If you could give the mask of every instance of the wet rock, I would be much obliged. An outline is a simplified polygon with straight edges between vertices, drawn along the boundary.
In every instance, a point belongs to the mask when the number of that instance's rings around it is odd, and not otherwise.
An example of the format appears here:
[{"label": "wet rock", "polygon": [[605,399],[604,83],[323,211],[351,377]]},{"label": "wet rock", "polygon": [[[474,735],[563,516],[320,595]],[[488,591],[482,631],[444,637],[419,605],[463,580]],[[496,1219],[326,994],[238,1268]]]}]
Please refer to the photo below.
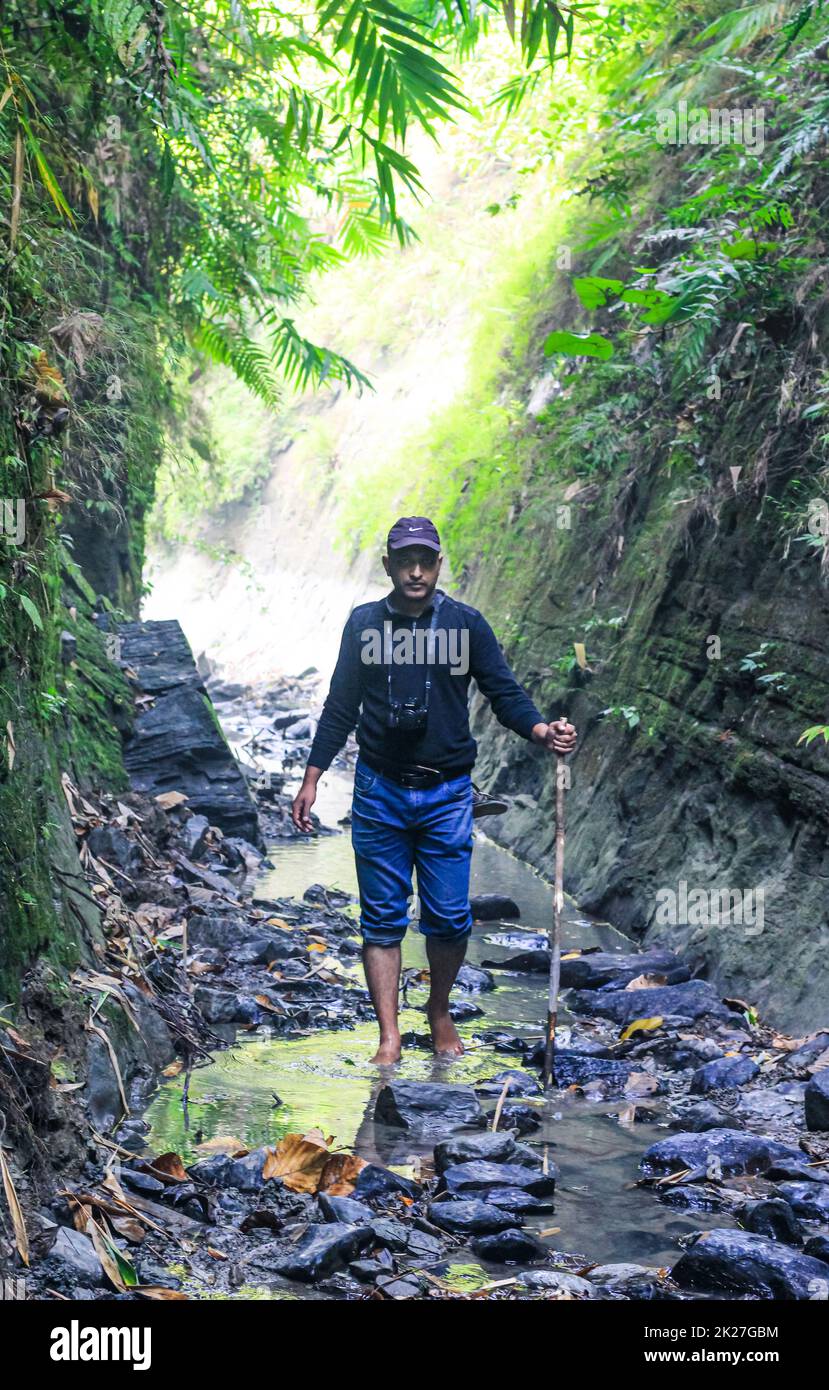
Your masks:
[{"label": "wet rock", "polygon": [[227,958],[237,964],[257,964],[268,965],[276,961],[284,962],[300,960],[302,973],[308,972],[307,959],[303,959],[301,948],[276,940],[267,933],[248,937],[228,947]]},{"label": "wet rock", "polygon": [[711,985],[701,980],[692,980],[686,983],[669,986],[635,990],[589,991],[573,991],[567,999],[567,1006],[576,1014],[596,1014],[622,1024],[628,1023],[638,1018],[656,1016],[677,1016],[694,1020],[707,1015],[733,1024],[738,1017],[723,1004]]},{"label": "wet rock", "polygon": [[190,859],[197,859],[206,847],[206,839],[209,828],[209,823],[205,815],[194,814],[189,817],[182,830],[179,837],[184,852]]},{"label": "wet rock", "polygon": [[358,1175],[353,1194],[354,1199],[369,1200],[386,1197],[398,1193],[416,1200],[422,1195],[422,1187],[413,1181],[379,1165],[367,1164]]},{"label": "wet rock", "polygon": [[321,884],[311,884],[303,894],[303,901],[313,904],[318,904],[326,908],[339,910],[357,901],[355,896],[342,890],[327,887]]},{"label": "wet rock", "polygon": [[792,1208],[786,1201],[779,1198],[770,1198],[751,1203],[741,1213],[741,1223],[746,1231],[791,1245],[803,1245],[803,1231],[793,1212]]},{"label": "wet rock", "polygon": [[473,1235],[496,1233],[515,1226],[514,1216],[485,1201],[474,1199],[431,1203],[428,1209],[429,1220],[436,1226],[452,1234]]},{"label": "wet rock", "polygon": [[514,1155],[519,1147],[511,1133],[498,1131],[494,1132],[488,1130],[479,1134],[455,1136],[439,1143],[434,1150],[434,1159],[436,1170],[440,1175],[452,1166],[479,1160],[495,1164],[502,1164],[514,1160]]},{"label": "wet rock", "polygon": [[59,1269],[62,1276],[91,1286],[108,1284],[106,1277],[91,1240],[87,1235],[70,1227],[58,1226],[54,1243],[47,1257],[47,1267]]},{"label": "wet rock", "polygon": [[455,984],[457,988],[473,993],[480,993],[495,989],[495,982],[490,971],[464,963],[459,969]]},{"label": "wet rock", "polygon": [[[303,1282],[314,1282],[347,1265],[373,1243],[371,1228],[334,1222],[323,1224],[311,1224],[290,1253],[284,1253],[272,1260],[267,1261],[268,1267],[285,1277]],[[264,1248],[258,1254],[256,1263],[263,1263]]]},{"label": "wet rock", "polygon": [[[485,1200],[502,1210],[516,1214],[529,1215],[554,1211],[554,1197],[552,1192],[545,1196],[532,1194],[524,1189],[513,1187],[492,1187],[484,1191]],[[473,1189],[464,1195],[470,1196],[481,1189]]]},{"label": "wet rock", "polygon": [[480,1007],[474,1004],[469,1000],[453,1000],[450,1004],[449,1010],[450,1016],[455,1022],[459,1022],[482,1016],[484,1012]]},{"label": "wet rock", "polygon": [[101,825],[90,830],[86,842],[90,853],[97,859],[103,860],[107,864],[116,866],[129,875],[133,875],[140,870],[144,862],[143,851],[125,833],[115,826]]},{"label": "wet rock", "polygon": [[807,1129],[813,1132],[829,1130],[829,1067],[820,1071],[816,1072],[806,1087],[804,1095],[805,1119]]},{"label": "wet rock", "polygon": [[690,1081],[690,1091],[694,1094],[706,1094],[714,1090],[735,1088],[746,1083],[759,1073],[759,1067],[753,1059],[747,1056],[724,1057],[708,1062],[695,1071]]},{"label": "wet rock", "polygon": [[154,796],[169,790],[179,790],[189,797],[189,807],[229,834],[259,841],[257,811],[244,778],[224,738],[180,625],[175,621],[121,623],[118,630],[122,643],[122,658],[137,674],[141,690],[156,697],[153,705],[140,711],[124,747],[124,761],[135,790]]},{"label": "wet rock", "polygon": [[421,1292],[421,1282],[408,1278],[400,1278],[381,1283],[381,1287],[384,1296],[391,1299],[399,1300],[417,1297]]},{"label": "wet rock", "polygon": [[541,1127],[541,1117],[538,1110],[524,1103],[507,1099],[504,1103],[501,1115],[501,1124],[503,1128],[515,1130],[519,1134],[529,1134]]},{"label": "wet rock", "polygon": [[439,1083],[394,1081],[381,1089],[375,1104],[374,1117],[377,1122],[421,1136],[446,1134],[465,1127],[484,1127],[485,1117],[472,1087]]},{"label": "wet rock", "polygon": [[488,959],[483,961],[484,966],[488,968],[523,973],[548,975],[550,965],[550,954],[548,948],[538,947],[523,951],[499,961]]},{"label": "wet rock", "polygon": [[805,1220],[820,1222],[829,1222],[829,1184],[807,1182],[788,1182],[780,1184],[778,1188],[780,1195],[791,1207],[795,1214]]},{"label": "wet rock", "polygon": [[438,1191],[447,1191],[455,1195],[471,1190],[479,1191],[491,1188],[512,1188],[525,1191],[536,1196],[545,1196],[554,1194],[557,1170],[543,1174],[540,1168],[536,1169],[509,1163],[494,1163],[481,1160],[474,1160],[447,1168],[442,1174],[438,1186]]},{"label": "wet rock", "polygon": [[517,904],[508,897],[496,894],[482,894],[470,898],[470,907],[474,921],[514,920],[520,918],[520,910]]},{"label": "wet rock", "polygon": [[407,1253],[410,1258],[423,1262],[435,1261],[442,1257],[444,1246],[440,1240],[434,1236],[412,1227],[409,1234]]},{"label": "wet rock", "polygon": [[565,1088],[573,1085],[584,1086],[596,1080],[606,1081],[609,1086],[608,1094],[613,1093],[617,1094],[623,1090],[633,1070],[627,1063],[569,1050],[557,1049],[554,1058],[553,1080],[558,1088]]},{"label": "wet rock", "polygon": [[789,1069],[798,1072],[804,1072],[825,1051],[829,1048],[829,1032],[822,1032],[806,1042],[799,1048],[789,1053],[786,1059],[786,1064]]},{"label": "wet rock", "polygon": [[477,1094],[485,1096],[500,1096],[506,1083],[508,1083],[507,1095],[523,1095],[540,1094],[542,1089],[538,1080],[526,1071],[506,1070],[488,1079],[476,1083],[474,1088]]},{"label": "wet rock", "polygon": [[788,1119],[795,1113],[796,1099],[781,1095],[770,1089],[758,1089],[747,1092],[739,1097],[735,1114],[746,1119],[768,1121]]},{"label": "wet rock", "polygon": [[733,1129],[738,1130],[744,1127],[741,1121],[712,1102],[704,1101],[681,1111],[670,1120],[670,1128],[680,1130],[687,1133],[699,1133],[714,1129]]},{"label": "wet rock", "polygon": [[207,1021],[213,1024],[258,1024],[262,1017],[262,1009],[252,996],[230,990],[218,990],[203,986],[196,989],[194,999],[197,1006]]},{"label": "wet rock", "polygon": [[268,1147],[263,1146],[238,1159],[232,1159],[228,1168],[223,1185],[232,1187],[244,1191],[256,1191],[261,1187],[264,1181],[263,1174],[265,1162],[271,1151]]},{"label": "wet rock", "polygon": [[541,1293],[565,1293],[577,1298],[595,1298],[595,1287],[589,1280],[565,1271],[547,1270],[537,1271],[522,1271],[518,1277],[518,1286],[523,1289]]},{"label": "wet rock", "polygon": [[811,1181],[829,1183],[829,1174],[823,1169],[808,1166],[808,1161],[804,1153],[798,1161],[776,1161],[767,1170],[765,1176],[771,1180],[777,1182],[789,1181],[796,1182],[804,1182]]},{"label": "wet rock", "polygon": [[817,1289],[826,1288],[826,1265],[781,1243],[756,1234],[729,1229],[713,1229],[700,1234],[673,1267],[672,1276],[680,1288],[753,1294],[763,1298],[780,1299],[810,1299]]},{"label": "wet rock", "polygon": [[497,1263],[532,1263],[546,1258],[547,1250],[543,1243],[535,1237],[517,1228],[509,1228],[505,1231],[477,1237],[471,1243],[473,1251],[482,1258]]},{"label": "wet rock", "polygon": [[725,1176],[743,1173],[764,1173],[775,1161],[799,1161],[800,1151],[768,1138],[730,1129],[713,1129],[700,1133],[683,1133],[660,1140],[645,1151],[640,1164],[640,1171],[649,1176],[679,1171],[683,1168],[708,1170],[712,1165]]},{"label": "wet rock", "polygon": [[829,1236],[814,1236],[805,1245],[803,1253],[808,1256],[829,1264]]},{"label": "wet rock", "polygon": [[353,1261],[348,1265],[349,1273],[362,1282],[367,1283],[374,1283],[379,1278],[387,1275],[393,1270],[393,1263],[389,1255],[386,1263],[379,1257]]},{"label": "wet rock", "polygon": [[120,1180],[132,1189],[141,1193],[153,1195],[161,1193],[165,1190],[165,1184],[150,1174],[122,1166],[119,1176]]},{"label": "wet rock", "polygon": [[409,1240],[409,1229],[401,1222],[392,1218],[380,1218],[372,1217],[371,1230],[375,1243],[379,1246],[393,1252],[403,1252],[408,1248]]},{"label": "wet rock", "polygon": [[368,1207],[349,1197],[337,1196],[321,1193],[318,1197],[319,1207],[325,1221],[349,1224],[367,1224],[375,1220],[375,1213]]}]

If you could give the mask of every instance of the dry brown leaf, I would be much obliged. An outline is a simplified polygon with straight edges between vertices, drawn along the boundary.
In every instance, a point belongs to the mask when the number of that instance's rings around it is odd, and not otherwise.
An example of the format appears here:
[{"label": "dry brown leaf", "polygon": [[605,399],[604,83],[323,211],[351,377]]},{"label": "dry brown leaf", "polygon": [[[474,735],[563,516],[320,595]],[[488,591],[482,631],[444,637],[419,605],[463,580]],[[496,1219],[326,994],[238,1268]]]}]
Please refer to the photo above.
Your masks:
[{"label": "dry brown leaf", "polygon": [[171,1151],[164,1153],[145,1165],[146,1170],[163,1181],[167,1179],[173,1181],[190,1181],[179,1154]]},{"label": "dry brown leaf", "polygon": [[99,1260],[112,1285],[121,1291],[126,1291],[126,1285],[109,1243],[99,1225],[90,1214],[87,1221],[86,1232],[90,1237]]},{"label": "dry brown leaf", "polygon": [[154,799],[159,806],[166,811],[184,803],[189,799],[186,795],[179,791],[169,791],[158,795]]},{"label": "dry brown leaf", "polygon": [[225,1261],[229,1258],[226,1253],[222,1252],[215,1248],[208,1245],[206,1248],[207,1253],[214,1259],[220,1261]]},{"label": "dry brown leaf", "polygon": [[626,1095],[637,1096],[644,1096],[652,1094],[659,1089],[659,1082],[657,1078],[645,1072],[635,1072],[630,1074],[625,1084],[624,1090]]},{"label": "dry brown leaf", "polygon": [[263,1179],[280,1178],[290,1190],[313,1194],[318,1190],[319,1182],[329,1157],[328,1142],[320,1130],[313,1130],[303,1136],[299,1134],[287,1134],[267,1155],[263,1171]]},{"label": "dry brown leaf", "polygon": [[243,1142],[234,1136],[224,1135],[218,1135],[195,1146],[199,1153],[226,1153],[236,1157],[244,1156],[249,1151]]},{"label": "dry brown leaf", "polygon": [[162,1075],[169,1078],[178,1075],[183,1069],[184,1063],[179,1059],[178,1059],[162,1069]]},{"label": "dry brown leaf", "polygon": [[642,989],[662,987],[667,984],[667,979],[664,974],[652,973],[644,973],[631,981],[624,987],[628,991]]},{"label": "dry brown leaf", "polygon": [[2,1147],[0,1147],[0,1168],[6,1199],[11,1216],[15,1235],[15,1243],[23,1263],[28,1267],[30,1262],[29,1257],[29,1246],[28,1235],[22,1210]]},{"label": "dry brown leaf", "polygon": [[358,1175],[366,1165],[366,1161],[355,1155],[345,1154],[334,1154],[329,1157],[322,1172],[317,1190],[326,1192],[333,1196],[350,1196],[354,1189]]},{"label": "dry brown leaf", "polygon": [[619,1112],[618,1119],[619,1124],[628,1127],[632,1126],[635,1122],[636,1116],[636,1105],[627,1105]]},{"label": "dry brown leaf", "polygon": [[117,1233],[134,1244],[139,1244],[145,1239],[146,1233],[145,1228],[137,1219],[127,1216],[110,1214],[110,1223]]}]

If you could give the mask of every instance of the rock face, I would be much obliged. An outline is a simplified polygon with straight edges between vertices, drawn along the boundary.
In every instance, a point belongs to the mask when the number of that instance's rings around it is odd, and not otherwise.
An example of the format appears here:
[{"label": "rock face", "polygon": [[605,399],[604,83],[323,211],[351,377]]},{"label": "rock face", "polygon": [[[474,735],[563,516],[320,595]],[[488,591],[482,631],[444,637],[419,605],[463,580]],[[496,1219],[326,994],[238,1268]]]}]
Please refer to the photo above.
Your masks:
[{"label": "rock face", "polygon": [[443,1136],[463,1128],[483,1128],[485,1117],[474,1091],[469,1087],[444,1084],[394,1081],[381,1090],[376,1100],[374,1117],[377,1122],[421,1136]]},{"label": "rock face", "polygon": [[[611,983],[621,988],[642,974],[657,974],[665,977],[665,984],[677,984],[690,980],[689,968],[672,951],[650,951],[628,954],[605,952],[590,952],[561,962],[561,988],[596,989]],[[539,944],[499,962],[491,961],[484,962],[491,967],[521,972],[546,974],[549,970],[550,958],[549,950]]]},{"label": "rock face", "polygon": [[124,760],[134,788],[151,796],[170,790],[181,791],[189,798],[189,807],[229,834],[260,844],[257,813],[246,782],[231,753],[212,708],[190,648],[177,620],[127,623],[118,628],[123,662],[137,673],[139,688],[155,702],[137,714],[132,734],[124,746]]},{"label": "rock face", "polygon": [[713,1229],[700,1235],[672,1269],[672,1277],[682,1288],[740,1293],[753,1293],[763,1298],[791,1300],[824,1297],[829,1289],[829,1268],[821,1261],[795,1251],[792,1247],[756,1234],[728,1229]]}]

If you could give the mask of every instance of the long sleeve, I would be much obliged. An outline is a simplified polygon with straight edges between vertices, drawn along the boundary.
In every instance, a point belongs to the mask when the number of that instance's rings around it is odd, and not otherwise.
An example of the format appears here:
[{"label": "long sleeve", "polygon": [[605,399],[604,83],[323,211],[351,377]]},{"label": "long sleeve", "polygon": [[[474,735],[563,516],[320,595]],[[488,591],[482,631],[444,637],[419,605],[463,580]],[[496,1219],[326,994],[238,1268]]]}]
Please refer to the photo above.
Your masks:
[{"label": "long sleeve", "polygon": [[536,724],[546,722],[527,693],[519,683],[506,662],[493,631],[484,618],[479,614],[472,635],[470,671],[483,695],[488,699],[499,723],[525,738],[530,740],[532,729]]},{"label": "long sleeve", "polygon": [[308,760],[309,765],[327,770],[336,755],[344,745],[358,720],[361,700],[359,655],[350,617],[343,631],[338,658]]}]

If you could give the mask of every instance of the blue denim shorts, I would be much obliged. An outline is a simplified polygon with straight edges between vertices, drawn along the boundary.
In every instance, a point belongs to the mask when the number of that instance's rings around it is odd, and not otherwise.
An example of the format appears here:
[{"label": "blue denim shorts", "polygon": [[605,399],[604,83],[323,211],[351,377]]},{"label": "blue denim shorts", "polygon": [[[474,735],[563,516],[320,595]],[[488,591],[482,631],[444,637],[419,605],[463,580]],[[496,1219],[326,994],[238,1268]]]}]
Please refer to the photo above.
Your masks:
[{"label": "blue denim shorts", "polygon": [[[358,760],[355,775],[352,814],[352,842],[355,854],[361,906],[361,930],[366,944],[389,946],[400,944],[412,920],[418,916],[423,935],[458,941],[469,935],[472,921],[469,900],[469,884],[473,831],[471,775],[466,773],[427,789],[405,789]],[[412,872],[417,872],[417,900],[413,897]]]}]

